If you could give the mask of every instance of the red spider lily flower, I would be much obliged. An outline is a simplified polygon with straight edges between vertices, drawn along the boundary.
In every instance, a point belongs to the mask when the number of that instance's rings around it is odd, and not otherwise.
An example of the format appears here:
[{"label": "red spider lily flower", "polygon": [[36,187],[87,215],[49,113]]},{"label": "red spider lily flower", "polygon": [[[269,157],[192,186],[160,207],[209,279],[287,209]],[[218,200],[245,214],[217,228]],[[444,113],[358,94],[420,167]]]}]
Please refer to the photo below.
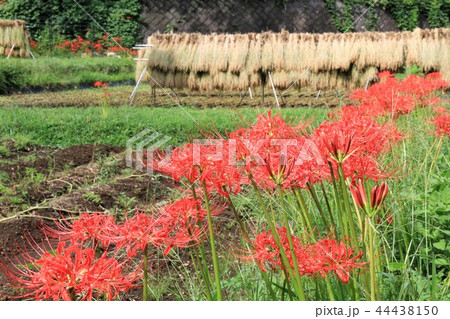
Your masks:
[{"label": "red spider lily flower", "polygon": [[111,239],[117,235],[118,227],[115,223],[114,218],[110,215],[106,215],[102,213],[96,212],[94,213],[84,213],[80,215],[79,219],[72,222],[65,220],[62,222],[55,222],[57,229],[52,228],[44,225],[44,232],[51,237],[55,237],[62,241],[69,241],[73,244],[86,242],[92,240],[94,241],[94,245],[101,243],[105,248],[112,244]]},{"label": "red spider lily flower", "polygon": [[[294,253],[297,260],[298,271],[301,276],[320,276],[324,277],[330,273],[335,273],[344,283],[348,283],[351,273],[358,269],[363,268],[366,263],[361,262],[357,262],[362,256],[362,252],[356,254],[354,250],[342,242],[340,243],[330,239],[324,239],[309,245],[302,245],[300,239],[292,235],[292,240],[294,248]],[[256,236],[254,244],[254,249],[250,252],[250,256],[243,259],[256,261],[262,271],[272,270],[270,271],[282,270],[284,266],[281,261],[279,248],[272,233],[270,232],[263,232]],[[281,244],[292,269],[294,266],[286,230],[285,228],[278,228],[277,231],[280,238]]]},{"label": "red spider lily flower", "polygon": [[101,81],[97,81],[94,83],[94,87],[99,87],[103,86],[103,83]]},{"label": "red spider lily flower", "polygon": [[[248,259],[251,260],[255,260],[262,271],[273,270],[271,271],[284,269],[284,267],[280,255],[280,250],[272,233],[270,232],[263,232],[257,235],[254,243],[254,247]],[[293,267],[293,262],[289,243],[287,235],[287,230],[284,228],[277,228],[277,232],[286,255],[292,269]],[[296,236],[291,236],[294,245],[294,249],[298,250],[301,246],[300,241]]]},{"label": "red spider lily flower", "polygon": [[379,187],[378,185],[374,187],[373,188],[371,194],[371,206],[372,208],[376,208],[380,207],[386,197],[388,193],[388,187],[386,183],[382,183]]},{"label": "red spider lily flower", "polygon": [[353,249],[342,242],[339,243],[334,240],[328,239],[323,239],[314,244],[309,245],[307,249],[310,258],[316,261],[316,269],[315,274],[319,274],[323,277],[330,273],[334,273],[341,279],[343,283],[347,284],[349,281],[351,273],[358,269],[364,268],[367,263],[361,262],[357,262],[362,256],[363,252],[356,253]]},{"label": "red spider lily flower", "polygon": [[[194,182],[198,180],[200,176],[201,172],[201,163],[197,160],[194,159],[194,147],[197,147],[193,144],[188,143],[179,148],[175,148],[172,152],[171,157],[169,162],[162,164],[165,158],[165,154],[162,153],[158,154],[159,158],[151,162],[145,164],[152,166],[155,171],[166,173],[170,175],[177,181],[178,181],[184,177],[190,182]],[[199,150],[202,146],[198,146]],[[200,154],[202,154],[201,150]]]},{"label": "red spider lily flower", "polygon": [[119,234],[116,236],[110,237],[106,239],[116,243],[118,249],[126,248],[126,252],[129,257],[135,257],[138,253],[138,251],[143,251],[151,245],[154,241],[162,239],[157,237],[159,232],[155,232],[156,221],[154,217],[142,212],[138,212],[132,217],[125,220],[123,224],[120,225],[119,230]]},{"label": "red spider lily flower", "polygon": [[366,207],[367,202],[365,189],[364,186],[364,185],[361,179],[360,178],[357,182],[355,187],[350,187],[350,190],[355,201],[358,206],[363,208]]},{"label": "red spider lily flower", "polygon": [[315,131],[312,137],[319,150],[322,155],[325,162],[330,161],[335,168],[337,163],[342,164],[345,178],[350,177],[353,179],[360,178],[372,178],[376,180],[386,177],[387,173],[382,171],[379,167],[377,160],[382,155],[389,151],[402,137],[402,134],[398,132],[397,128],[389,123],[379,124],[369,117],[352,118],[347,116],[344,116],[333,122],[326,121],[319,126]]},{"label": "red spider lily flower", "polygon": [[341,114],[351,110],[354,116],[356,111],[360,111],[362,115],[369,115],[373,117],[377,117],[387,115],[396,116],[409,113],[416,107],[431,106],[441,102],[440,100],[430,95],[438,90],[445,89],[448,85],[439,73],[431,73],[424,77],[415,75],[411,75],[403,80],[396,79],[389,71],[379,73],[380,82],[373,85],[366,90],[356,90],[350,97],[361,104],[359,108],[348,108],[340,111]]},{"label": "red spider lily flower", "polygon": [[179,200],[171,204],[166,205],[159,210],[155,219],[155,224],[153,232],[155,233],[153,244],[158,247],[166,247],[163,255],[168,255],[173,247],[185,248],[199,244],[203,237],[206,224],[202,224],[206,217],[206,210],[201,207],[201,201],[190,197]]},{"label": "red spider lily flower", "polygon": [[[120,263],[115,258],[109,258],[104,254],[96,259],[94,249],[83,249],[78,245],[66,247],[64,242],[58,244],[56,251],[45,252],[41,251],[39,257],[33,257],[28,253],[24,253],[17,259],[18,265],[7,266],[4,262],[0,260],[0,268],[9,281],[12,288],[21,289],[23,294],[15,298],[33,298],[37,300],[92,300],[96,298],[117,299],[119,292],[125,292],[132,288],[134,282],[140,278],[135,271],[125,274],[125,265]],[[38,249],[33,249],[38,253]]]},{"label": "red spider lily flower", "polygon": [[268,188],[273,188],[279,185],[285,188],[291,187],[291,182],[296,180],[292,174],[297,166],[307,160],[301,150],[309,140],[305,136],[308,123],[300,123],[296,126],[290,126],[278,114],[273,116],[269,110],[268,115],[259,115],[256,123],[248,128],[242,128],[230,133],[230,141],[235,141],[235,150],[237,162],[245,167],[245,172],[254,176],[260,186]]},{"label": "red spider lily flower", "polygon": [[352,141],[353,139],[354,133],[347,135],[343,135],[337,132],[330,140],[330,136],[321,136],[324,144],[333,159],[338,163],[343,163],[356,149],[351,152]]},{"label": "red spider lily flower", "polygon": [[369,216],[373,216],[379,210],[387,195],[389,189],[387,184],[383,182],[381,185],[377,185],[373,187],[371,192],[370,203],[366,195],[364,185],[361,179],[356,182],[356,186],[350,184],[350,190],[353,198],[356,205],[363,209]]},{"label": "red spider lily flower", "polygon": [[450,138],[450,116],[445,114],[444,114],[436,116],[432,120],[432,124],[433,124],[435,128],[435,133],[434,131],[435,136],[439,137],[442,136],[449,136]]}]

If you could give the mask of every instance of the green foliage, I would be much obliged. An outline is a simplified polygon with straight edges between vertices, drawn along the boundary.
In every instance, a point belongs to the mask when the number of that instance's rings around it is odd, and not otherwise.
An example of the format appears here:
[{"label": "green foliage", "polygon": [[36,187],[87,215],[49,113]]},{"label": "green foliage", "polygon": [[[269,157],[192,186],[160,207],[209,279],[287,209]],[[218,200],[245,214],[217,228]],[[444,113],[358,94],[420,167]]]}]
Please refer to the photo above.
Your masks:
[{"label": "green foliage", "polygon": [[22,87],[22,83],[26,81],[26,75],[20,72],[20,70],[14,67],[13,63],[5,63],[2,61],[8,62],[13,60],[0,59],[0,70],[1,68],[0,77],[0,95],[4,94],[8,94],[21,89]]},{"label": "green foliage", "polygon": [[[213,130],[215,126],[222,134],[245,124],[241,121],[241,116],[246,122],[251,122],[260,110],[256,108],[222,109],[200,109],[185,107],[160,108],[134,107],[113,107],[107,120],[100,123],[97,119],[101,116],[101,111],[98,107],[78,108],[34,108],[4,107],[0,108],[0,136],[7,138],[12,138],[17,134],[27,135],[35,144],[45,146],[66,147],[77,145],[98,143],[110,145],[125,146],[128,139],[147,128],[151,130],[171,137],[167,145],[177,145],[188,142],[189,136],[202,137],[202,129]],[[288,108],[280,110],[282,114],[293,123],[304,117],[314,119],[315,123],[321,122],[325,117],[327,109],[307,108]]]},{"label": "green foliage", "polygon": [[96,81],[109,82],[134,80],[134,71],[135,65],[134,61],[130,59],[104,58],[44,58],[42,57],[37,60],[29,59],[0,59],[0,94],[5,94],[19,91],[25,88],[30,88],[37,87],[49,89],[60,88],[72,88],[84,84],[92,84]]},{"label": "green foliage", "polygon": [[14,136],[14,138],[15,148],[20,151],[22,150],[26,150],[31,144],[31,141],[29,137],[19,134],[18,134]]},{"label": "green foliage", "polygon": [[449,27],[450,5],[450,1],[446,0],[427,0],[423,1],[417,0],[400,0],[402,1],[386,0],[384,5],[397,21],[397,25],[400,30],[412,30],[419,26],[419,17],[427,18],[426,19],[431,28],[442,27]]},{"label": "green foliage", "polygon": [[94,193],[95,192],[89,192],[84,194],[83,193],[82,197],[87,200],[93,203],[98,205],[101,204],[101,199],[99,195]]},{"label": "green foliage", "polygon": [[[0,6],[0,18],[9,19],[22,19],[26,21],[32,37],[40,42],[55,44],[58,42],[56,38],[62,37],[70,39],[79,36],[83,37],[89,32],[91,36],[96,35],[98,37],[108,32],[114,37],[119,37],[123,38],[123,45],[129,47],[133,45],[139,40],[140,34],[140,14],[142,7],[142,0],[78,0],[79,6],[75,1],[69,0],[9,0],[7,5]],[[98,26],[100,25],[106,30],[103,30]]]},{"label": "green foliage", "polygon": [[353,1],[345,0],[341,1],[342,5],[339,7],[336,0],[325,0],[329,12],[332,18],[333,23],[340,32],[350,32],[354,30],[355,19],[363,12],[368,9],[366,28],[368,30],[376,30],[378,19],[376,9],[384,9],[394,17],[400,30],[412,30],[419,26],[419,18],[425,17],[431,28],[444,27],[449,27],[450,5],[450,0],[428,0],[424,1],[416,0],[381,0],[376,3],[372,0],[359,0]]},{"label": "green foliage", "polygon": [[11,152],[9,148],[5,145],[1,144],[0,147],[0,155],[2,156],[9,157],[11,154]]},{"label": "green foliage", "polygon": [[402,73],[398,73],[394,76],[398,79],[402,80],[406,78],[411,75],[424,76],[424,73],[422,72],[420,67],[415,64],[414,64],[410,67],[404,67]]}]

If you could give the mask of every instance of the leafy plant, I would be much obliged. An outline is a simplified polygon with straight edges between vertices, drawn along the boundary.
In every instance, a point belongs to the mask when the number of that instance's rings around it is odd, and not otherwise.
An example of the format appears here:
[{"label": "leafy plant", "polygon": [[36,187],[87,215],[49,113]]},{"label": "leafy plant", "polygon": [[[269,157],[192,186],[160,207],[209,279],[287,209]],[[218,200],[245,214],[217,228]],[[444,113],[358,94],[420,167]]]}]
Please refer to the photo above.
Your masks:
[{"label": "leafy plant", "polygon": [[102,201],[101,202],[101,197],[93,192],[89,192],[82,195],[84,199],[85,199],[95,204],[100,205]]}]

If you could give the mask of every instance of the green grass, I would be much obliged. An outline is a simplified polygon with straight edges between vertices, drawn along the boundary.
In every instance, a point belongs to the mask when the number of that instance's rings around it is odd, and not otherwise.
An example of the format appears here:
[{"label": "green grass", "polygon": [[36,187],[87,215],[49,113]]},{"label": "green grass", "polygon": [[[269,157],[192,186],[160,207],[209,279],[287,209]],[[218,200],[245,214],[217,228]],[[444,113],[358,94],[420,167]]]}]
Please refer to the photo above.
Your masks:
[{"label": "green grass", "polygon": [[118,81],[126,81],[134,79],[135,63],[132,59],[102,58],[81,58],[75,57],[67,58],[43,57],[35,60],[31,59],[0,59],[0,93],[9,93],[18,91],[27,88],[32,88],[36,87],[49,89],[60,88],[68,88],[75,87],[82,84],[91,84],[97,81],[107,82]]},{"label": "green grass", "polygon": [[[157,108],[139,107],[125,107],[111,108],[108,118],[103,118],[101,109],[97,107],[79,108],[34,108],[4,107],[0,110],[0,136],[4,139],[13,139],[19,135],[21,140],[26,138],[36,145],[59,147],[63,148],[75,145],[98,143],[119,146],[125,146],[128,139],[145,129],[149,129],[153,132],[158,132],[162,135],[167,135],[172,138],[166,145],[179,145],[190,140],[190,137],[202,137],[202,129],[212,130],[216,128],[220,133],[225,133],[243,125],[242,119],[248,122],[254,121],[259,110],[255,108],[246,108],[232,109],[222,108],[204,109],[180,107]],[[280,110],[284,117],[293,121],[308,118],[314,119],[316,124],[321,122],[325,117],[327,109],[307,108],[291,108]]]}]

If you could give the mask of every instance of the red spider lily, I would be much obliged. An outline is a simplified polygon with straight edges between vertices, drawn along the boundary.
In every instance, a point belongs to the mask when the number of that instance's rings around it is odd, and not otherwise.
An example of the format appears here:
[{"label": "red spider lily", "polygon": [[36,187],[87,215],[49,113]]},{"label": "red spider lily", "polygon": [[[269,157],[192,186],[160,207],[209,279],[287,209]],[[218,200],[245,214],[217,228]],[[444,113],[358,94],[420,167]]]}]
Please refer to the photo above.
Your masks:
[{"label": "red spider lily", "polygon": [[166,205],[160,209],[155,220],[155,224],[153,232],[156,233],[155,238],[152,243],[158,247],[166,247],[163,255],[168,255],[172,248],[175,247],[183,248],[196,245],[202,240],[205,228],[202,224],[206,216],[206,210],[202,209],[200,200],[189,197],[178,200],[171,204]]},{"label": "red spider lily", "polygon": [[395,116],[409,113],[417,106],[423,107],[432,105],[442,102],[438,99],[430,96],[435,90],[445,89],[448,85],[439,73],[431,73],[424,77],[415,75],[411,75],[403,80],[396,79],[389,71],[379,72],[380,82],[373,85],[366,90],[356,90],[350,97],[361,104],[359,108],[345,108],[340,111],[341,114],[350,111],[356,115],[354,112],[360,111],[361,115],[378,116],[391,115]]},{"label": "red spider lily", "polygon": [[387,152],[402,138],[402,134],[398,132],[395,126],[388,123],[382,125],[367,117],[352,118],[344,116],[334,122],[326,121],[319,126],[313,134],[313,138],[325,161],[330,161],[336,167],[338,163],[342,164],[345,178],[350,177],[353,179],[360,178],[372,178],[375,180],[386,177],[387,173],[382,171],[379,167],[377,160],[381,155]]},{"label": "red spider lily", "polygon": [[68,246],[63,242],[58,244],[56,251],[42,252],[39,257],[33,257],[28,253],[24,253],[17,259],[18,265],[7,266],[4,262],[0,260],[0,268],[8,279],[12,288],[21,289],[23,294],[15,298],[33,298],[37,300],[91,300],[95,298],[105,298],[109,300],[117,299],[119,292],[125,292],[132,288],[135,281],[139,279],[136,271],[124,274],[125,265],[120,263],[116,259],[107,257],[106,253],[96,259],[94,249],[83,249],[78,245]]},{"label": "red spider lily", "polygon": [[379,187],[378,185],[374,187],[373,188],[371,194],[371,207],[373,208],[377,208],[381,206],[388,193],[389,188],[388,187],[386,183],[382,183]]},{"label": "red spider lily", "polygon": [[55,222],[57,229],[51,228],[47,226],[44,226],[44,230],[47,235],[58,238],[60,240],[64,241],[68,240],[73,244],[86,242],[92,240],[94,241],[94,246],[96,243],[100,243],[105,247],[112,245],[111,238],[115,237],[118,231],[118,227],[115,223],[114,218],[110,215],[106,215],[102,213],[96,212],[94,213],[84,213],[80,215],[79,219],[74,221],[71,223],[66,220],[62,222]]},{"label": "red spider lily", "polygon": [[103,83],[101,81],[97,81],[94,83],[94,87],[99,87],[103,86]]},{"label": "red spider lily", "polygon": [[369,216],[373,216],[380,208],[386,197],[389,189],[386,183],[383,183],[372,188],[370,199],[370,203],[365,191],[364,185],[361,179],[356,182],[356,186],[350,185],[350,190],[353,198],[357,206],[363,209]]},{"label": "red spider lily", "polygon": [[[355,254],[354,250],[342,242],[340,243],[330,239],[324,239],[309,245],[302,245],[300,240],[296,237],[292,235],[292,240],[298,267],[299,274],[302,276],[320,276],[324,277],[330,273],[335,273],[344,283],[348,283],[351,273],[358,269],[363,268],[366,263],[357,262],[362,256],[362,252]],[[280,251],[273,235],[269,232],[263,232],[256,236],[254,244],[254,248],[247,259],[256,261],[261,270],[264,271],[270,270],[272,271],[284,269],[280,257]],[[280,238],[281,244],[290,264],[293,269],[293,264],[291,252],[285,228],[278,228],[277,231]]]},{"label": "red spider lily", "polygon": [[138,253],[138,251],[144,251],[151,244],[155,241],[160,240],[165,237],[159,238],[159,233],[155,231],[156,221],[154,217],[142,212],[138,212],[132,217],[125,220],[123,224],[120,225],[118,235],[105,239],[116,243],[118,249],[125,248],[126,252],[129,257],[135,257]]},{"label": "red spider lily", "polygon": [[307,249],[310,259],[314,260],[316,268],[315,273],[320,275],[323,277],[330,273],[335,273],[345,284],[349,281],[351,273],[355,271],[355,269],[361,269],[368,263],[361,262],[357,262],[362,256],[363,252],[356,253],[353,249],[342,242],[339,243],[334,240],[328,239],[324,239],[313,244],[309,245]]},{"label": "red spider lily", "polygon": [[[276,242],[275,238],[271,232],[262,232],[255,237],[254,248],[248,259],[255,260],[262,271],[272,270],[282,270],[284,267],[280,255],[280,250]],[[292,269],[293,267],[293,262],[289,243],[287,235],[287,231],[284,227],[276,229],[281,242],[282,247],[285,252]],[[296,249],[301,247],[298,237],[292,236],[292,240]]]},{"label": "red spider lily", "polygon": [[123,51],[128,54],[135,54],[137,51],[121,46],[116,45],[121,42],[123,38],[113,38],[116,41],[108,40],[108,35],[106,34],[99,39],[95,41],[91,41],[78,37],[72,40],[63,40],[54,46],[63,52],[68,52],[74,54],[79,54],[83,52],[91,53],[93,51],[100,53],[108,51],[116,52]]},{"label": "red spider lily", "polygon": [[302,163],[310,160],[311,156],[302,149],[310,140],[305,137],[305,133],[308,123],[300,123],[296,126],[290,126],[278,114],[273,116],[269,110],[268,115],[259,115],[256,123],[248,128],[241,128],[230,134],[230,141],[235,141],[235,151],[237,161],[245,167],[245,171],[252,174],[258,182],[259,186],[273,188],[279,185],[286,188],[291,187],[293,182],[298,181],[298,184],[303,184],[303,180],[300,181],[294,173]]},{"label": "red spider lily", "polygon": [[445,114],[444,114],[436,116],[432,120],[432,124],[433,124],[435,128],[435,132],[434,133],[437,137],[444,136],[450,136],[450,116]]},{"label": "red spider lily", "polygon": [[199,161],[194,160],[194,144],[187,143],[180,148],[175,148],[172,152],[171,157],[169,162],[162,165],[162,162],[166,154],[159,154],[160,158],[152,162],[146,164],[152,166],[154,170],[169,174],[177,181],[184,177],[191,182],[195,182],[200,177],[201,171],[201,167]]}]

